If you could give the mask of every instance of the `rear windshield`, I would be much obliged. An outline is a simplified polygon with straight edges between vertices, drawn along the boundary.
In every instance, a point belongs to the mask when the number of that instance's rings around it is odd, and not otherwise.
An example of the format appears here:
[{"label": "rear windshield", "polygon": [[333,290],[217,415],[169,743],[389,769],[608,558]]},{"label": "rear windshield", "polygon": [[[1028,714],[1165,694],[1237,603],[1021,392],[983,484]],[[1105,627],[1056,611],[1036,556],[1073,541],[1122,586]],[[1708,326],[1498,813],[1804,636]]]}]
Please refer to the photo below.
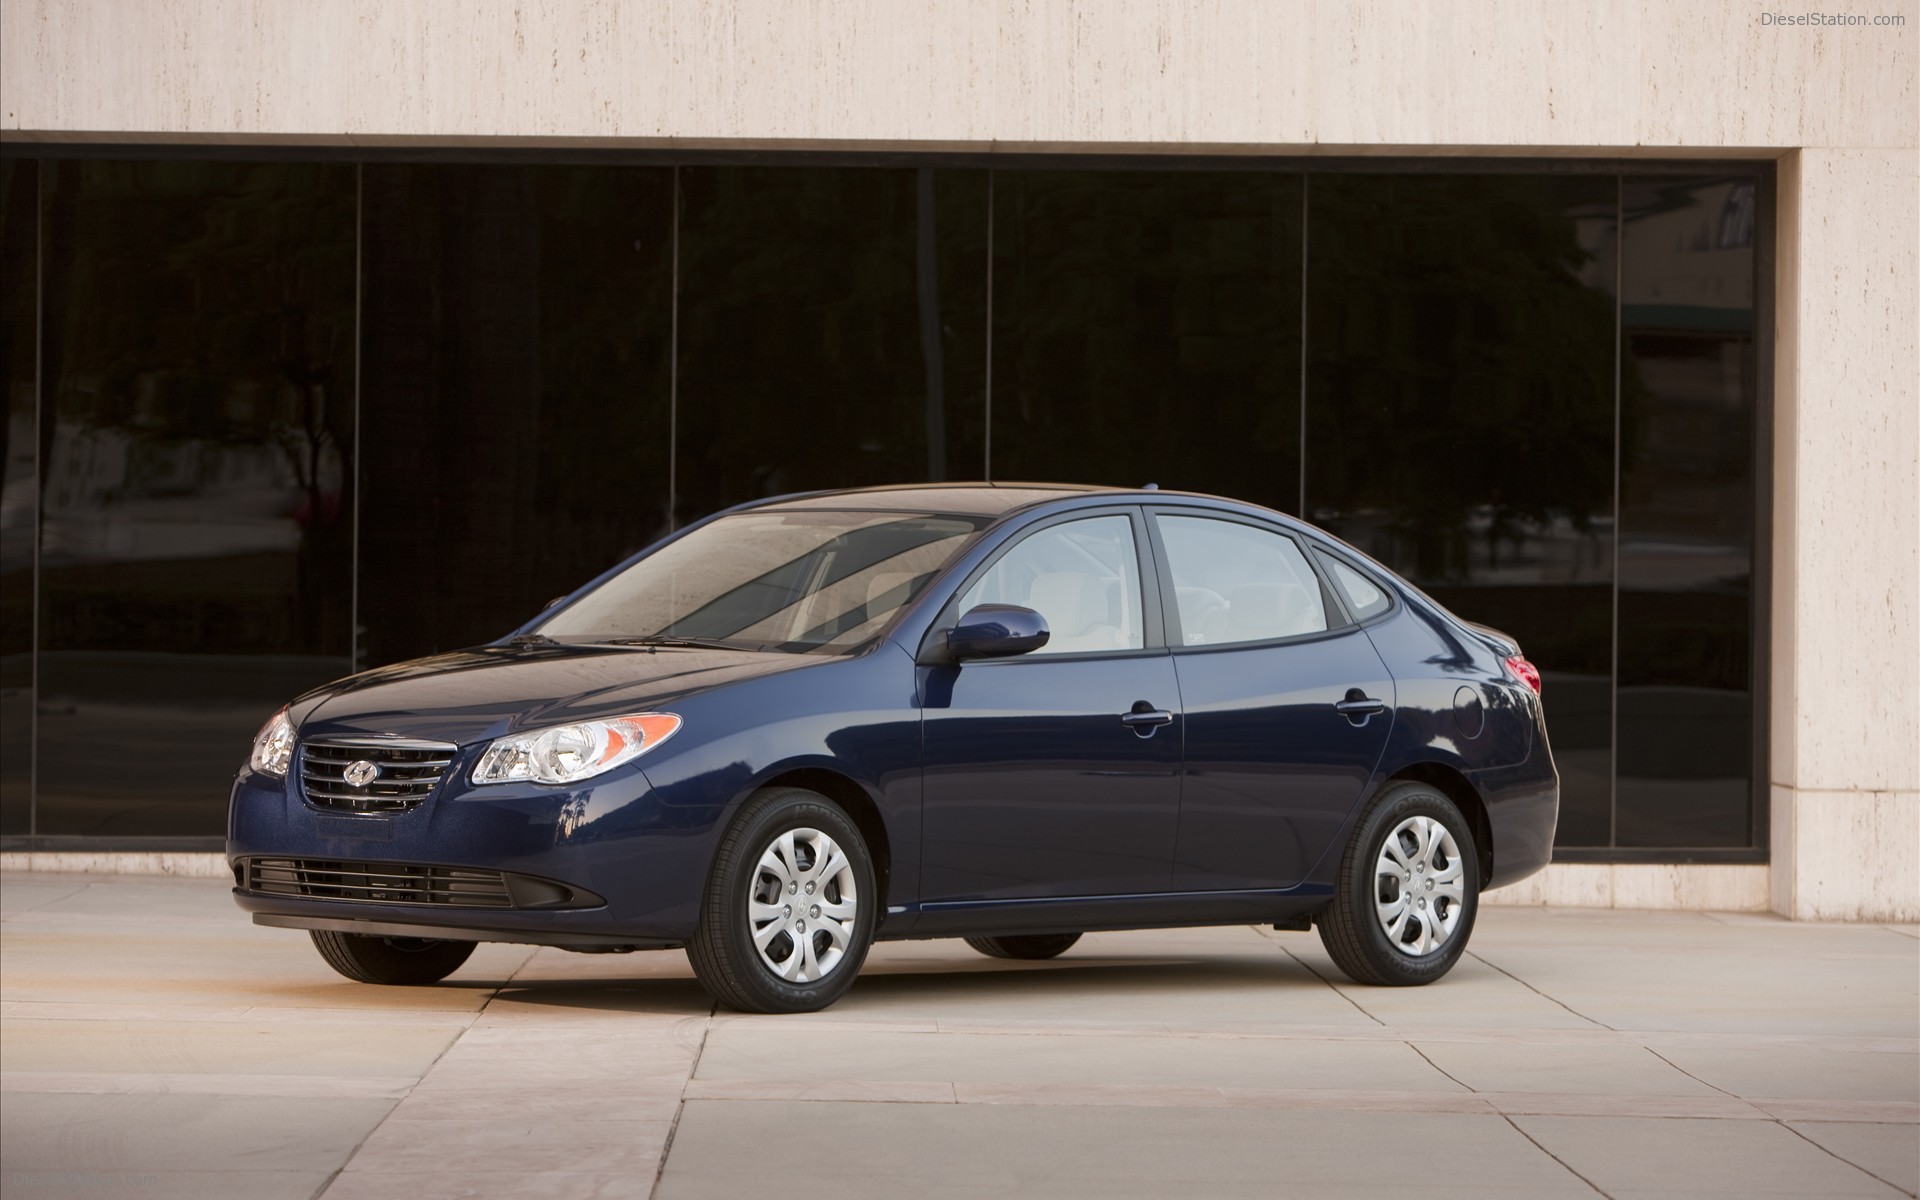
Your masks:
[{"label": "rear windshield", "polygon": [[850,650],[875,636],[989,521],[988,517],[836,511],[785,511],[735,513],[692,531],[633,564],[540,624],[538,632],[561,641],[613,641],[654,637],[701,639],[744,648],[802,652]]}]

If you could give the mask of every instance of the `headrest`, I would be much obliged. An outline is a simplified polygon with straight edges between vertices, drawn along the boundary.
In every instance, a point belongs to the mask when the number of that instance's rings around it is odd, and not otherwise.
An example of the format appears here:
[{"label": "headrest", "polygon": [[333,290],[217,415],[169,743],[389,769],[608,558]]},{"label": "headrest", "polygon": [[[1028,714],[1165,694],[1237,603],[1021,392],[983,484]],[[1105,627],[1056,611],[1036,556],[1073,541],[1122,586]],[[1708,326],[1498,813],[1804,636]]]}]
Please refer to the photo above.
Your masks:
[{"label": "headrest", "polygon": [[1254,640],[1315,632],[1325,628],[1324,619],[1317,619],[1305,589],[1297,583],[1246,583],[1231,589],[1227,597],[1229,605],[1229,627],[1235,640]]},{"label": "headrest", "polygon": [[1054,572],[1036,576],[1029,594],[1029,604],[1047,620],[1050,631],[1057,637],[1077,637],[1096,624],[1111,624],[1108,581],[1093,575],[1074,572]]}]

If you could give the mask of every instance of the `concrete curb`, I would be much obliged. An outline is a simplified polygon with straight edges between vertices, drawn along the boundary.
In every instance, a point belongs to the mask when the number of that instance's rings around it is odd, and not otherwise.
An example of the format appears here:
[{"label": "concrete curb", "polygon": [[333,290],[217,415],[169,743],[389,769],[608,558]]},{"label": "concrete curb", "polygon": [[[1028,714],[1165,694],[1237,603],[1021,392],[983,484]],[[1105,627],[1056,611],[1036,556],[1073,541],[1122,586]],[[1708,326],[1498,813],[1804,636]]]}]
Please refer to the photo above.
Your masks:
[{"label": "concrete curb", "polygon": [[150,875],[201,878],[227,878],[230,872],[224,856],[214,852],[113,852],[27,851],[0,853],[0,871],[13,872],[109,875]]}]

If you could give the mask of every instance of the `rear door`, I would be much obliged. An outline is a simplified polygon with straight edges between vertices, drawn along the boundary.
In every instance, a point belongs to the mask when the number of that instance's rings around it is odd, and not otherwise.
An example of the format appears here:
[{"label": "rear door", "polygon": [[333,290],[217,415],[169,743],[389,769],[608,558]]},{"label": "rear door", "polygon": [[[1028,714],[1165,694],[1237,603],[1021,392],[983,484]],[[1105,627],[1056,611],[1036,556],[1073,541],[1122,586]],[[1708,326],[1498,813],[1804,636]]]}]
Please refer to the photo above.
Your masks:
[{"label": "rear door", "polygon": [[1168,629],[1185,719],[1185,758],[1173,882],[1178,890],[1284,888],[1300,882],[1331,844],[1381,759],[1393,720],[1394,682],[1365,633],[1348,621],[1294,536],[1276,527],[1212,510],[1162,508],[1152,514]]}]

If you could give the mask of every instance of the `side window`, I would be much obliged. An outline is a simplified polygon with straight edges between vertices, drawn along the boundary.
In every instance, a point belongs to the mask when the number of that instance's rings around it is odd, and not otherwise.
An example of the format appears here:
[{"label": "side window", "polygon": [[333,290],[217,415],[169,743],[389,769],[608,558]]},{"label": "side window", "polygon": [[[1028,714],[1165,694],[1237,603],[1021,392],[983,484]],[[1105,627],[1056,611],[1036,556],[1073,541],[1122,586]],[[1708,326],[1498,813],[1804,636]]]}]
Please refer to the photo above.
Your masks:
[{"label": "side window", "polygon": [[1028,535],[1008,551],[962,595],[958,610],[961,614],[982,603],[1014,604],[1034,609],[1045,618],[1050,634],[1048,644],[1025,657],[1081,652],[1138,649],[1144,647],[1140,578],[1132,525],[1126,516],[1115,515],[1084,519],[1051,526]]},{"label": "side window", "polygon": [[1318,580],[1296,542],[1289,537],[1240,523],[1207,518],[1161,515],[1157,517],[1174,585],[1184,645],[1234,644],[1310,634],[1328,629],[1329,622]]},{"label": "side window", "polygon": [[1316,551],[1318,557],[1344,598],[1356,621],[1363,621],[1387,611],[1391,604],[1390,598],[1379,585],[1339,559]]}]

